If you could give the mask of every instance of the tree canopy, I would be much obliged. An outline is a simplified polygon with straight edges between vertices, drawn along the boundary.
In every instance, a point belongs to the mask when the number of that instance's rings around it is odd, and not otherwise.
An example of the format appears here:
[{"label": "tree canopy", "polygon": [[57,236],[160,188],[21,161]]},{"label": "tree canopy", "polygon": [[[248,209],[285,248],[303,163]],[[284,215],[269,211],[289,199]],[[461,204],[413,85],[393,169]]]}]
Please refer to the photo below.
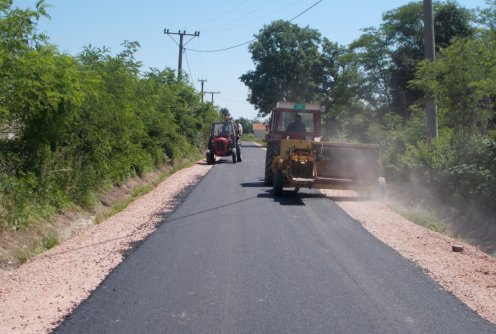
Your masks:
[{"label": "tree canopy", "polygon": [[319,96],[322,76],[319,47],[320,43],[320,33],[313,29],[300,27],[286,21],[275,21],[261,29],[254,42],[249,47],[255,67],[255,71],[250,71],[242,75],[240,79],[250,90],[249,102],[259,109],[259,115],[264,116],[268,114],[278,101],[286,100],[303,101],[313,101]]}]

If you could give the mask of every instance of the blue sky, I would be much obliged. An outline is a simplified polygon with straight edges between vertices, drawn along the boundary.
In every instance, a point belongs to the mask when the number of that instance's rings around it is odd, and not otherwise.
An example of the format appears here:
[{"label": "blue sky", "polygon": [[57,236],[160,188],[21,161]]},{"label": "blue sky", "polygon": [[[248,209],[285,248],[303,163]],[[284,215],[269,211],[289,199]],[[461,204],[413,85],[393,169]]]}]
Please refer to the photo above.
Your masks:
[{"label": "blue sky", "polygon": [[[201,32],[199,37],[184,37],[187,49],[183,57],[183,69],[191,78],[191,82],[199,92],[201,88],[199,79],[206,79],[204,91],[221,92],[213,96],[215,105],[228,109],[234,117],[256,118],[257,112],[247,101],[248,90],[238,77],[254,68],[247,45],[220,52],[196,52],[222,49],[250,41],[264,26],[275,20],[282,19],[289,20],[315,5],[292,22],[302,27],[308,27],[319,30],[322,36],[345,46],[359,37],[363,28],[381,25],[383,12],[408,4],[408,0],[295,0],[242,0],[224,1],[214,0],[206,1],[178,0],[174,1],[156,0],[46,0],[52,7],[48,9],[51,19],[42,18],[39,24],[39,31],[45,32],[61,52],[77,55],[84,46],[109,47],[115,54],[122,50],[121,44],[124,40],[137,41],[142,45],[135,58],[143,62],[143,72],[152,67],[163,69],[168,66],[176,71],[178,64],[178,35],[164,35],[164,29],[168,28],[171,32],[184,31],[188,33]],[[467,8],[485,7],[485,0],[459,0],[458,3]],[[14,0],[14,5],[21,8],[34,7],[37,0]],[[204,96],[210,101],[211,94]]]}]

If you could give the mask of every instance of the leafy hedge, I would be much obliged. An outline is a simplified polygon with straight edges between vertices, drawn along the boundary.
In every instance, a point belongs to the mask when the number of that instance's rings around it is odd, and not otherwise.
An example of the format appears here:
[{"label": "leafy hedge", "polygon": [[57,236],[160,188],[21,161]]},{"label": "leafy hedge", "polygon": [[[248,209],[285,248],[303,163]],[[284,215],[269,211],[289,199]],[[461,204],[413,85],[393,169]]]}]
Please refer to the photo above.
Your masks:
[{"label": "leafy hedge", "polygon": [[423,112],[406,122],[397,120],[388,122],[384,125],[371,126],[369,133],[372,138],[376,138],[381,144],[382,150],[384,171],[387,178],[394,183],[401,184],[407,184],[409,188],[408,196],[415,200],[420,198],[424,203],[432,205],[434,209],[441,204],[452,209],[451,214],[463,219],[471,220],[472,216],[484,215],[490,217],[496,213],[496,205],[494,199],[496,195],[496,131],[485,135],[457,136],[453,130],[445,128],[441,130],[438,139],[428,143],[422,138],[425,130]]},{"label": "leafy hedge", "polygon": [[96,192],[104,186],[121,182],[134,175],[141,175],[163,164],[198,154],[205,144],[209,124],[219,117],[219,112],[210,104],[201,104],[199,94],[187,83],[176,80],[174,71],[152,69],[145,73],[140,73],[141,63],[133,58],[140,45],[136,42],[123,42],[123,51],[113,56],[109,50],[88,46],[76,57],[61,53],[42,36],[36,34],[36,20],[47,13],[42,1],[35,10],[10,9],[10,1],[0,0],[0,27],[2,38],[0,46],[0,129],[14,137],[0,140],[0,218],[3,228],[22,228],[72,204],[89,207],[93,204]]}]

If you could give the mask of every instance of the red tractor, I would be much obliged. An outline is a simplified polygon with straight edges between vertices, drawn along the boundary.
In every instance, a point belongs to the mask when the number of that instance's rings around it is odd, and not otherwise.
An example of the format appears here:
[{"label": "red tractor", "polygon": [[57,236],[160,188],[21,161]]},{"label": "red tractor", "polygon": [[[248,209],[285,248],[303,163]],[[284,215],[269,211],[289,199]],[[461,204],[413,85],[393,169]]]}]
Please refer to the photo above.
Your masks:
[{"label": "red tractor", "polygon": [[239,141],[239,136],[237,132],[237,128],[232,120],[225,121],[212,123],[211,128],[210,138],[208,142],[208,148],[206,154],[206,158],[207,164],[214,164],[216,161],[216,157],[232,156],[232,163],[240,162],[242,161],[241,148]]}]

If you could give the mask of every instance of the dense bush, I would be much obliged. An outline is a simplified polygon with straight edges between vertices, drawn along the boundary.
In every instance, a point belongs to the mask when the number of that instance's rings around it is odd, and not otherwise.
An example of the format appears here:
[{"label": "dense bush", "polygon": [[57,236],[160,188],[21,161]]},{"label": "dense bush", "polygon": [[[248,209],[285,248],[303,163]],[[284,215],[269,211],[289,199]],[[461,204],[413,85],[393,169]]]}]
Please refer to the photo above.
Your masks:
[{"label": "dense bush", "polygon": [[209,124],[219,117],[219,112],[210,104],[201,104],[199,94],[186,82],[176,80],[174,71],[154,69],[145,74],[140,73],[141,63],[133,58],[140,45],[136,42],[123,42],[123,51],[113,56],[109,50],[88,46],[76,57],[61,53],[42,36],[36,34],[36,20],[46,14],[43,2],[34,10],[11,9],[9,1],[0,0],[0,25],[2,37],[0,44],[0,99],[0,129],[14,138],[0,140],[0,217],[3,227],[18,229],[63,209],[72,203],[85,207],[92,206],[97,191],[104,186],[121,182],[134,175],[141,175],[163,164],[195,155],[203,148]]}]

